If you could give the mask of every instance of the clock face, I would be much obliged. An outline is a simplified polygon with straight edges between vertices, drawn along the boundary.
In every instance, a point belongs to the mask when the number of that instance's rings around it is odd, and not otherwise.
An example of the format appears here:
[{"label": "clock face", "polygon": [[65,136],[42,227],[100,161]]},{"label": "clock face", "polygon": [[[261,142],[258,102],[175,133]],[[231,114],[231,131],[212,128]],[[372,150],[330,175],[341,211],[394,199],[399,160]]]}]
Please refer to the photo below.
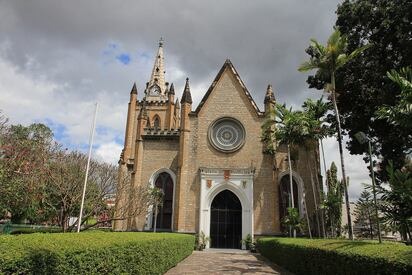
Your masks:
[{"label": "clock face", "polygon": [[160,94],[160,89],[159,87],[155,85],[155,86],[152,87],[150,91],[150,95],[157,96]]}]

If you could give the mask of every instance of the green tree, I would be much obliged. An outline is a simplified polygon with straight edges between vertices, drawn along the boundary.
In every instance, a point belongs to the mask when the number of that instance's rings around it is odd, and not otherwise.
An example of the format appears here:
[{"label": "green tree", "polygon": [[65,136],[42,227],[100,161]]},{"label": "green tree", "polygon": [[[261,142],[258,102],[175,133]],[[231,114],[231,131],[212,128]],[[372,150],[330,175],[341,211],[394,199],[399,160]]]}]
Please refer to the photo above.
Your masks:
[{"label": "green tree", "polygon": [[294,231],[299,231],[303,233],[304,221],[302,218],[300,218],[299,212],[297,208],[288,207],[287,210],[287,214],[283,220],[284,221],[282,221],[284,225],[290,228]]},{"label": "green tree", "polygon": [[[308,133],[305,148],[310,152],[309,156],[311,161],[306,164],[308,164],[308,168],[311,174],[311,180],[314,199],[316,212],[316,216],[318,227],[318,233],[320,236],[321,232],[325,236],[324,214],[318,202],[318,198],[322,198],[323,187],[323,183],[319,181],[320,168],[315,157],[318,155],[319,143],[322,143],[323,139],[332,134],[332,132],[326,120],[326,116],[331,107],[331,103],[323,101],[323,96],[321,98],[315,101],[311,99],[307,99],[302,106],[308,121]],[[326,167],[323,149],[323,144],[321,147],[325,169],[326,172]],[[322,232],[319,227],[319,223],[322,225]],[[319,222],[319,215],[321,221]],[[314,179],[315,177],[316,185]]]},{"label": "green tree", "polygon": [[409,142],[407,152],[410,152],[412,145],[412,78],[412,69],[408,67],[400,69],[400,72],[393,70],[387,73],[387,76],[401,88],[401,92],[398,96],[398,102],[393,106],[384,105],[378,109],[377,113],[379,118],[385,119],[389,122],[397,127],[402,129],[402,131],[406,133]]},{"label": "green tree", "polygon": [[341,230],[342,211],[343,193],[344,192],[343,188],[342,183],[338,181],[337,176],[337,167],[333,161],[329,169],[326,173],[327,177],[327,194],[323,203],[323,207],[326,213],[326,226],[329,230],[331,237],[340,236]]},{"label": "green tree", "polygon": [[162,208],[164,194],[163,190],[157,187],[153,187],[149,189],[150,204],[153,206],[154,214],[154,222],[153,231],[156,232],[157,226],[157,221],[158,211],[161,206]]},{"label": "green tree", "polygon": [[387,167],[388,179],[388,184],[387,188],[381,185],[377,185],[378,192],[381,196],[381,200],[380,209],[384,216],[384,222],[388,223],[392,227],[400,228],[399,229],[403,240],[412,242],[411,230],[412,226],[412,170],[410,166],[402,169],[395,169],[391,161],[390,161]]},{"label": "green tree", "polygon": [[[401,99],[399,95],[401,90],[399,86],[388,78],[387,72],[394,69],[398,71],[404,67],[412,66],[412,42],[410,38],[412,30],[411,20],[412,16],[412,2],[408,0],[345,0],[338,6],[336,26],[348,39],[348,51],[352,51],[366,43],[372,43],[374,46],[341,68],[336,73],[336,89],[340,92],[337,104],[341,115],[342,128],[349,133],[348,150],[353,154],[367,153],[368,148],[359,144],[352,136],[361,130],[374,140],[374,155],[380,156],[380,168],[377,176],[382,180],[386,180],[386,166],[391,159],[395,168],[399,169],[404,165],[406,156],[411,147],[410,128],[401,128],[387,120],[379,118],[376,111],[383,106],[396,106]],[[324,85],[328,80],[317,75],[308,77],[308,82],[312,88],[323,89]],[[364,162],[369,162],[367,157]]]},{"label": "green tree", "polygon": [[336,29],[328,39],[326,46],[322,45],[314,39],[311,39],[311,45],[309,49],[310,60],[302,63],[298,69],[299,71],[303,72],[315,69],[317,70],[316,75],[328,80],[324,88],[328,92],[330,92],[335,113],[338,138],[339,150],[341,161],[341,167],[345,190],[345,198],[347,210],[349,229],[349,238],[353,239],[352,225],[351,221],[349,199],[346,183],[346,174],[344,162],[342,140],[342,132],[339,112],[337,104],[337,96],[335,78],[336,71],[365,50],[370,46],[366,45],[358,48],[348,54],[346,53],[348,44],[346,36],[341,36],[340,30]]},{"label": "green tree", "polygon": [[50,158],[50,153],[55,147],[53,140],[53,132],[46,126],[40,123],[36,123],[28,126],[16,125],[3,125],[1,140],[2,152],[2,156],[0,159],[0,169],[1,173],[0,182],[0,208],[2,212],[7,212],[11,213],[12,222],[16,223],[20,223],[26,220],[33,222],[40,221],[43,213],[41,205],[44,197],[44,184],[48,169],[48,161]]},{"label": "green tree", "polygon": [[375,215],[374,204],[373,200],[372,195],[369,191],[365,189],[360,195],[356,204],[356,208],[354,212],[355,216],[354,224],[357,229],[354,234],[361,238],[368,238],[372,239],[378,233],[377,226],[377,221]]},{"label": "green tree", "polygon": [[[293,180],[292,178],[293,172],[291,160],[291,146],[303,145],[308,135],[308,120],[304,112],[298,111],[293,111],[291,108],[287,109],[285,105],[277,104],[275,109],[273,110],[274,114],[270,114],[263,126],[263,134],[268,133],[268,129],[276,129],[271,133],[273,140],[280,144],[283,144],[287,146],[289,172],[290,186],[291,193],[289,197],[289,208],[295,208],[293,197]],[[296,236],[296,231],[294,230],[292,235]],[[308,220],[308,214],[306,210],[306,216]],[[310,228],[309,229],[309,235],[310,234]],[[310,227],[309,222],[308,225]]]}]

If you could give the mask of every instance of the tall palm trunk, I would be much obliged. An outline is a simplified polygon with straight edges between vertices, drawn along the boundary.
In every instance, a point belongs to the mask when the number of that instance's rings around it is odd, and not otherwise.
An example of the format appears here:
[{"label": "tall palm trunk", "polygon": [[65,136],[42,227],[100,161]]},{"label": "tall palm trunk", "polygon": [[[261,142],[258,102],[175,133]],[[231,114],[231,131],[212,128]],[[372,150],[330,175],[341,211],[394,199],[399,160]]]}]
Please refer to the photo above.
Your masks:
[{"label": "tall palm trunk", "polygon": [[308,231],[310,239],[312,239],[311,227],[309,218],[308,214],[308,210],[306,200],[306,194],[304,190],[303,191],[302,193],[303,197],[303,201],[305,208],[305,214],[308,227]]},{"label": "tall palm trunk", "polygon": [[[320,171],[315,159],[313,157],[312,159],[315,163],[314,167],[315,169],[315,176],[316,182],[315,186],[317,187],[317,193],[319,196],[318,211],[320,218],[321,230],[319,234],[324,238],[325,238],[326,234],[325,227],[325,223],[324,212],[322,208],[320,206],[323,196],[323,188],[321,188],[321,186],[323,183],[324,182],[320,182],[319,179]],[[314,156],[316,153],[317,152],[314,152]]]},{"label": "tall palm trunk", "polygon": [[353,240],[353,234],[352,221],[350,211],[350,205],[349,201],[348,188],[346,178],[346,174],[344,162],[343,150],[342,143],[341,126],[339,114],[336,99],[335,75],[333,69],[331,77],[332,92],[331,90],[332,96],[332,100],[335,112],[338,130],[338,140],[340,157],[341,161],[342,177],[342,182],[344,186],[345,199],[347,214],[348,225],[349,237],[350,240]]},{"label": "tall palm trunk", "polygon": [[315,211],[316,220],[317,228],[317,233],[320,238],[321,235],[320,222],[319,213],[319,209],[316,197],[317,192],[317,188],[315,186],[315,182],[314,184],[312,169],[310,164],[309,163],[308,167],[310,171],[311,180],[312,192],[314,201]]},{"label": "tall palm trunk", "polygon": [[324,140],[320,139],[321,149],[322,153],[323,163],[325,175],[325,186],[327,189],[327,178],[326,174],[327,170],[325,158],[324,152],[323,141]]},{"label": "tall palm trunk", "polygon": [[[287,147],[288,151],[288,162],[289,170],[290,188],[289,205],[291,208],[295,208],[294,203],[293,183],[293,179],[292,172],[293,174],[291,162],[290,146],[288,143]],[[293,236],[295,239],[296,235],[296,231],[297,230],[293,229]]]}]

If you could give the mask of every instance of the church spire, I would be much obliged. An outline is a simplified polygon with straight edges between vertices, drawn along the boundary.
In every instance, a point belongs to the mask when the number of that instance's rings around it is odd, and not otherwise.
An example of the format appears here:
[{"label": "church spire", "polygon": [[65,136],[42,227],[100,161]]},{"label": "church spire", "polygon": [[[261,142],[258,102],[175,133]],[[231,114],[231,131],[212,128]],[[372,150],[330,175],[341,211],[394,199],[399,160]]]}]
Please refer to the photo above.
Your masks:
[{"label": "church spire", "polygon": [[[148,84],[149,89],[148,93],[152,94],[152,90],[154,92],[153,95],[165,95],[166,90],[165,75],[164,61],[163,46],[164,42],[162,38],[159,41],[159,47],[156,55],[154,64],[151,75],[150,80]],[[154,91],[156,90],[156,86],[161,89],[159,90],[161,91]]]}]

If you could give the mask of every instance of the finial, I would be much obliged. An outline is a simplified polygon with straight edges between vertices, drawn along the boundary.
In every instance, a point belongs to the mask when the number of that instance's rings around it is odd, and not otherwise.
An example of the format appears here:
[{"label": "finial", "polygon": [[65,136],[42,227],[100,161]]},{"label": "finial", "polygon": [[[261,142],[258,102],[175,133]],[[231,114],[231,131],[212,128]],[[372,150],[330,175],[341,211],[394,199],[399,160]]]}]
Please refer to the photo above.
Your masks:
[{"label": "finial", "polygon": [[164,41],[162,37],[160,37],[159,43],[159,47],[163,47],[163,45]]}]

